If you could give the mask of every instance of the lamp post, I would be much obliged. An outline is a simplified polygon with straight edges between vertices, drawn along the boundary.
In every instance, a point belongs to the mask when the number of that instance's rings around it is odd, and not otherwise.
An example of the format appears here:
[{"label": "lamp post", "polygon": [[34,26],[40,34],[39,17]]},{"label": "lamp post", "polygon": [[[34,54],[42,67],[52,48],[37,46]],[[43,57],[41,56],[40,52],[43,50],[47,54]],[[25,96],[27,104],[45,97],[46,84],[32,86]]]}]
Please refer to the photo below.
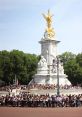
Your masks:
[{"label": "lamp post", "polygon": [[60,94],[60,90],[59,81],[59,57],[57,55],[57,96],[61,95]]},{"label": "lamp post", "polygon": [[16,56],[14,54],[14,62],[13,60],[14,66],[14,85],[18,85],[18,81],[17,74],[17,67],[16,60]]}]

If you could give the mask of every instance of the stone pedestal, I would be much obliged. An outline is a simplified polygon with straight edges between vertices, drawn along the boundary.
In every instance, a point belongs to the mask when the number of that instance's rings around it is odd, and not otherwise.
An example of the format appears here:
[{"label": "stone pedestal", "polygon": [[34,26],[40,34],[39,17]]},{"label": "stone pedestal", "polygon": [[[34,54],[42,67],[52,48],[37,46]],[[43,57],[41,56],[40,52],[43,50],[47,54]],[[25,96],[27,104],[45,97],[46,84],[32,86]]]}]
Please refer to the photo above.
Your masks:
[{"label": "stone pedestal", "polygon": [[[44,39],[43,37],[39,43],[41,44],[41,58],[38,64],[37,72],[34,77],[33,81],[30,83],[42,84],[46,85],[47,84],[53,84],[57,85],[57,57],[56,59],[57,55],[57,44],[61,41],[56,41],[56,40],[52,38],[53,39],[47,38],[44,37]],[[71,84],[67,78],[67,76],[68,75],[64,74],[63,64],[59,61],[59,85],[64,85],[68,84],[66,85],[71,85]]]},{"label": "stone pedestal", "polygon": [[[49,84],[53,84],[57,85],[57,75],[50,75],[46,74],[44,75],[40,74],[36,74],[34,78],[34,83],[39,84],[45,84],[43,85]],[[59,85],[63,85],[61,86],[67,85],[71,85],[71,84],[68,80],[65,75],[59,75]]]}]

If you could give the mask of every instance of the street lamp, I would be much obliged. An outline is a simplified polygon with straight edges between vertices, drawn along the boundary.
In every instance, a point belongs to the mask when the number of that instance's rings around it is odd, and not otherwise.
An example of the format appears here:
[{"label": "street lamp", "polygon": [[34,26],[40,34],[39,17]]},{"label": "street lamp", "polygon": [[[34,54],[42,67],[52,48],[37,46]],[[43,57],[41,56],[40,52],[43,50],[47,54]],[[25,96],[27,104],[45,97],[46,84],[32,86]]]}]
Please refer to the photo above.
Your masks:
[{"label": "street lamp", "polygon": [[56,59],[57,57],[57,96],[61,95],[60,94],[60,90],[59,81],[59,57],[57,55]]}]

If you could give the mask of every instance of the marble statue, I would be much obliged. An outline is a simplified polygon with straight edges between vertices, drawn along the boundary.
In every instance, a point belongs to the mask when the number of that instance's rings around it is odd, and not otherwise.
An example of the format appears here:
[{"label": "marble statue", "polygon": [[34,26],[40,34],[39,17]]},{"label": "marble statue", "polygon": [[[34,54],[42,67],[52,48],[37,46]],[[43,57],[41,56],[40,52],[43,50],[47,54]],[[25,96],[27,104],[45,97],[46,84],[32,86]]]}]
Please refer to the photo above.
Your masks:
[{"label": "marble statue", "polygon": [[42,68],[40,69],[45,68],[46,69],[47,68],[47,64],[46,60],[42,55],[41,58],[38,64],[38,68]]}]

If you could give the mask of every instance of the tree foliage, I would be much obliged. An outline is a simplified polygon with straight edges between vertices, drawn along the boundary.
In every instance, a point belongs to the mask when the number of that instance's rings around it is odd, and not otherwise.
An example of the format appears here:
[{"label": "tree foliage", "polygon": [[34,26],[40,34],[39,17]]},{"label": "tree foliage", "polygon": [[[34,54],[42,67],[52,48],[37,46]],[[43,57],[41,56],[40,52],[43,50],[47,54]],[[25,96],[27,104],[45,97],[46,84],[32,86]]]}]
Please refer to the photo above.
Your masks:
[{"label": "tree foliage", "polygon": [[73,85],[78,85],[78,84],[82,85],[82,53],[77,55],[74,54],[69,52],[67,52],[63,53],[62,55],[60,55],[62,61],[63,61],[64,65],[64,69],[65,73],[68,75],[68,78]]},{"label": "tree foliage", "polygon": [[60,58],[64,65],[65,63],[66,65],[66,62],[72,59],[76,58],[76,55],[70,52],[65,52],[61,55],[59,55]]},{"label": "tree foliage", "polygon": [[9,52],[5,50],[4,51],[0,51],[0,80],[4,81],[6,84],[13,84],[14,79],[15,81],[15,77],[17,78],[20,84],[27,84],[32,78],[32,77],[36,72],[37,65],[39,58],[39,57],[34,54],[28,54],[21,52],[23,51],[14,50]]}]

